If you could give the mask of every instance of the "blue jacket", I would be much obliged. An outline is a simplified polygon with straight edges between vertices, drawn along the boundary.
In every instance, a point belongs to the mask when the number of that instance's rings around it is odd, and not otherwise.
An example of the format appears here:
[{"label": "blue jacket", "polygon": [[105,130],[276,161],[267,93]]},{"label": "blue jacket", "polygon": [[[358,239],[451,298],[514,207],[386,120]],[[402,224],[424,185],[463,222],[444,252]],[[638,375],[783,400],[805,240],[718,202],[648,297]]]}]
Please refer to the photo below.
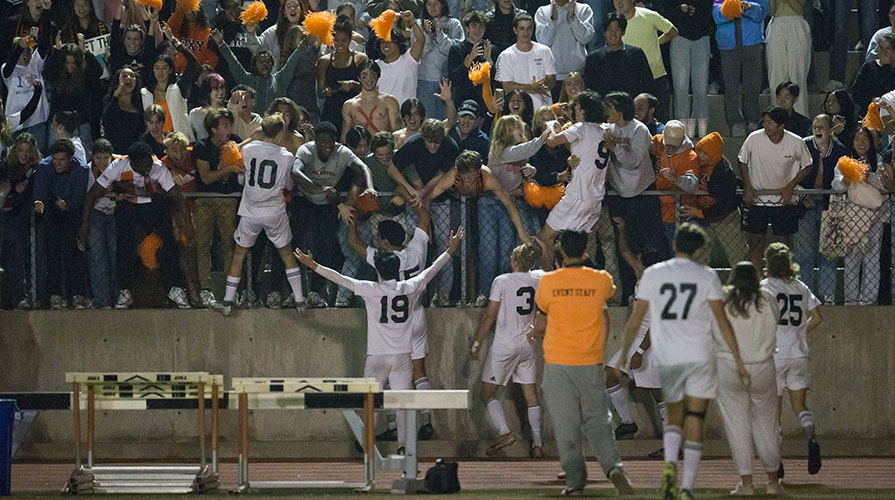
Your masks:
[{"label": "blue jacket", "polygon": [[48,207],[60,199],[65,201],[68,211],[81,211],[87,190],[89,170],[74,157],[67,172],[63,174],[57,174],[52,163],[52,156],[43,159],[38,165],[34,177],[34,188],[33,193],[34,201],[41,201]]},{"label": "blue jacket", "polygon": [[719,50],[734,50],[737,45],[735,23],[741,23],[741,40],[742,46],[750,46],[765,43],[764,30],[764,20],[769,10],[768,0],[759,0],[746,2],[752,7],[744,10],[742,18],[735,20],[729,20],[721,14],[720,10],[723,0],[714,0],[713,11],[713,19],[717,25],[716,38]]},{"label": "blue jacket", "polygon": [[449,131],[449,137],[453,139],[458,145],[460,151],[469,150],[478,152],[481,156],[484,165],[487,165],[490,146],[490,140],[487,134],[478,127],[475,127],[465,139],[461,139],[456,125]]}]

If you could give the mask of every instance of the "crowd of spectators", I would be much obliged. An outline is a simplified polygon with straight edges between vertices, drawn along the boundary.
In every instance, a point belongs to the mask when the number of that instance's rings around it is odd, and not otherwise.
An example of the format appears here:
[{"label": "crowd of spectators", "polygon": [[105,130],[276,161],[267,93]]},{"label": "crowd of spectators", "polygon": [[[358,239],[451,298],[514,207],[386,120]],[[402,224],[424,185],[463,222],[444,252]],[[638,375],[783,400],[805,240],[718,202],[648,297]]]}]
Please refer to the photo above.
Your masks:
[{"label": "crowd of spectators", "polygon": [[[321,189],[284,192],[296,245],[311,250],[321,263],[359,277],[374,272],[350,252],[348,237],[400,247],[400,237],[412,235],[420,204],[430,205],[433,255],[446,249],[451,228],[472,220],[470,266],[445,265],[432,285],[431,304],[486,303],[492,277],[510,270],[509,249],[542,230],[549,208],[535,195],[569,182],[580,159],[545,138],[577,118],[582,91],[596,91],[603,104],[603,141],[592,146],[606,162],[609,196],[591,237],[590,256],[623,283],[616,301],[628,298],[641,271],[638,254],[651,251],[670,256],[673,229],[684,220],[698,221],[708,229],[729,266],[747,257],[759,266],[769,233],[793,246],[804,280],[828,303],[836,302],[837,258],[844,261],[844,303],[877,304],[894,260],[887,192],[895,188],[892,141],[895,130],[895,4],[861,0],[859,40],[849,40],[847,2],[784,0],[689,0],[646,4],[633,0],[471,0],[344,0],[263,0],[269,16],[258,24],[239,22],[248,0],[162,0],[159,9],[127,0],[26,0],[0,4],[0,55],[3,97],[0,118],[0,247],[3,308],[132,307],[139,266],[160,268],[163,292],[177,308],[208,307],[215,299],[213,274],[231,262],[242,183],[263,181],[266,168],[242,164],[237,148],[262,137],[261,117],[280,112],[288,130],[277,143],[296,156],[295,165]],[[291,300],[274,249],[262,238],[245,264],[255,269],[237,304],[277,307]],[[836,255],[824,245],[824,214],[847,204],[861,204],[858,242]],[[310,278],[308,301],[312,307],[353,305],[351,294]],[[322,9],[337,13],[330,46],[305,28],[305,18]],[[725,134],[710,130],[708,96],[723,91]],[[379,38],[368,23],[388,9],[397,13],[387,41]],[[846,56],[853,43],[866,55],[853,81],[846,81]],[[830,75],[811,74],[816,48],[830,51]],[[856,183],[881,191],[882,204],[857,203]],[[842,173],[838,162],[843,156],[864,164],[863,180]],[[819,114],[809,113],[809,89],[827,91]],[[744,142],[735,157],[724,155],[724,139]],[[763,87],[773,95],[776,106],[762,109],[758,100]],[[490,68],[490,82],[470,79],[484,65]],[[459,283],[467,279],[475,292],[461,298]],[[800,189],[828,189],[838,194],[804,195]],[[680,195],[652,196],[650,190],[678,191]],[[378,196],[376,207],[362,202],[367,194]],[[474,150],[485,167],[467,156]]]}]

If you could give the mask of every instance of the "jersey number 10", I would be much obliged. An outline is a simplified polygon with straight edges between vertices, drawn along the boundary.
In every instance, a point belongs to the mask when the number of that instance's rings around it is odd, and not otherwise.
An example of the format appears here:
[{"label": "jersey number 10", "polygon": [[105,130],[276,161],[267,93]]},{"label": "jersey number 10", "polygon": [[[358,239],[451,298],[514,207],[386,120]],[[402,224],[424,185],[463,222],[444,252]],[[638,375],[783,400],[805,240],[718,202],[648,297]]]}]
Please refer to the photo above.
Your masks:
[{"label": "jersey number 10", "polygon": [[[267,159],[261,161],[257,169],[256,169],[256,158],[252,158],[248,177],[247,181],[249,186],[255,186],[256,182],[259,187],[266,189],[270,189],[275,185],[277,174],[278,165],[275,161]],[[257,178],[256,171],[257,170]]]}]

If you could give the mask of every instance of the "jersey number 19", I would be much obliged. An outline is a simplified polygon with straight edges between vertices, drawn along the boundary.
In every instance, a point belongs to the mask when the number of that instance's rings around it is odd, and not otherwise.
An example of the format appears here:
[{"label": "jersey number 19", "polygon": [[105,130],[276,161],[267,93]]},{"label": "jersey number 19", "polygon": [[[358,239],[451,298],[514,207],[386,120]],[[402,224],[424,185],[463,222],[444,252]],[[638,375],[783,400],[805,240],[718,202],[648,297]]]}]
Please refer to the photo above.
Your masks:
[{"label": "jersey number 19", "polygon": [[[381,310],[380,323],[385,324],[389,323],[389,318],[394,323],[402,323],[406,322],[409,316],[409,301],[407,295],[398,295],[393,297],[392,297],[390,302],[388,296],[383,296],[381,299]],[[389,315],[389,309],[395,314]],[[389,301],[391,307],[389,308]]]}]

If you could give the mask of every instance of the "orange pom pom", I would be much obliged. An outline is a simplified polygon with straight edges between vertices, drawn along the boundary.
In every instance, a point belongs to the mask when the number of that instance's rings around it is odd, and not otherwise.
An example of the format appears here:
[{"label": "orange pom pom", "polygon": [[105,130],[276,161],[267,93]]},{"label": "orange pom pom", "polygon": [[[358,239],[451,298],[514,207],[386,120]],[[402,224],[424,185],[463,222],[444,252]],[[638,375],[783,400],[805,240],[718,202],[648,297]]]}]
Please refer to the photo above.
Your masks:
[{"label": "orange pom pom", "polygon": [[240,151],[234,141],[229,141],[221,146],[220,162],[224,165],[243,165],[243,159]]},{"label": "orange pom pom", "polygon": [[541,186],[533,182],[524,182],[524,198],[529,205],[533,207],[544,207],[543,195],[541,192]]},{"label": "orange pom pom", "polygon": [[485,81],[490,81],[491,75],[490,73],[491,69],[491,63],[485,62],[483,63],[478,63],[471,66],[468,73],[469,80],[475,85],[484,84]]},{"label": "orange pom pom", "polygon": [[162,0],[135,0],[136,4],[149,6],[151,8],[156,11],[161,11],[163,4]]},{"label": "orange pom pom", "polygon": [[374,213],[379,211],[379,202],[378,197],[369,192],[365,192],[359,196],[356,200],[354,207],[358,216]]},{"label": "orange pom pom", "polygon": [[482,89],[483,102],[486,106],[488,110],[492,110],[493,106],[493,96],[490,79],[486,79],[483,84]]},{"label": "orange pom pom", "polygon": [[239,15],[243,25],[254,24],[258,24],[268,17],[268,11],[265,5],[262,1],[255,1],[247,7],[248,8]]},{"label": "orange pom pom", "polygon": [[837,165],[843,176],[846,181],[851,184],[857,183],[864,180],[868,168],[866,164],[856,159],[844,156],[837,161]]},{"label": "orange pom pom", "polygon": [[541,189],[543,204],[545,207],[552,210],[559,202],[564,195],[565,185],[561,183],[550,187],[542,187]]},{"label": "orange pom pom", "polygon": [[379,16],[368,23],[376,36],[383,41],[391,41],[391,31],[398,16],[398,14],[394,11],[389,9],[385,11]]},{"label": "orange pom pom", "polygon": [[726,18],[731,20],[737,18],[742,17],[743,12],[743,8],[740,0],[724,0],[720,8],[721,14]]},{"label": "orange pom pom", "polygon": [[176,0],[177,10],[185,10],[188,12],[195,12],[199,10],[200,6],[201,0]]},{"label": "orange pom pom", "polygon": [[305,18],[303,25],[309,35],[313,35],[319,38],[323,45],[332,46],[334,42],[333,35],[333,29],[336,19],[336,15],[332,12],[324,11],[309,13]]},{"label": "orange pom pom", "polygon": [[148,269],[154,270],[158,268],[157,251],[162,247],[162,239],[155,233],[151,233],[138,245],[138,254],[143,265]]},{"label": "orange pom pom", "polygon": [[869,129],[879,131],[885,128],[882,122],[880,114],[880,109],[877,103],[871,100],[863,120],[863,126]]}]

